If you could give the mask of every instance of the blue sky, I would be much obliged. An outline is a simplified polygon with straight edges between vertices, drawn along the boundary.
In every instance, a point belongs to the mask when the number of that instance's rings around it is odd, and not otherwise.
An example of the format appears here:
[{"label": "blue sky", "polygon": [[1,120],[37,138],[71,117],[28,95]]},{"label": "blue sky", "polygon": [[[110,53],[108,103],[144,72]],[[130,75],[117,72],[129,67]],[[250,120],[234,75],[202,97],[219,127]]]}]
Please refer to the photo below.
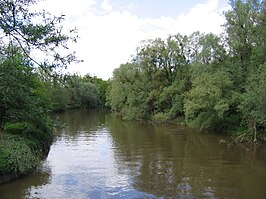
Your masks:
[{"label": "blue sky", "polygon": [[64,24],[64,29],[69,29],[76,27],[79,31],[80,38],[78,44],[70,46],[84,62],[78,65],[73,65],[68,69],[73,72],[77,72],[82,75],[89,73],[105,79],[111,78],[113,70],[123,63],[129,61],[142,40],[152,39],[158,37],[165,38],[170,35],[179,33],[188,35],[195,31],[208,32],[212,32],[219,35],[222,31],[221,25],[224,23],[223,11],[228,9],[227,0],[188,0],[184,1],[178,0],[55,0],[43,0],[35,8],[40,10],[45,9],[56,15],[65,13],[66,17]]},{"label": "blue sky", "polygon": [[[129,0],[131,1],[125,0],[111,0],[108,2],[112,3],[115,8],[120,9],[126,8],[126,7],[130,5],[132,13],[140,17],[145,18],[157,18],[162,16],[169,17],[175,17],[179,14],[183,12],[187,12],[191,8],[197,4],[207,2],[204,0],[187,0],[183,1],[179,0]],[[224,0],[219,3],[224,4]]]}]

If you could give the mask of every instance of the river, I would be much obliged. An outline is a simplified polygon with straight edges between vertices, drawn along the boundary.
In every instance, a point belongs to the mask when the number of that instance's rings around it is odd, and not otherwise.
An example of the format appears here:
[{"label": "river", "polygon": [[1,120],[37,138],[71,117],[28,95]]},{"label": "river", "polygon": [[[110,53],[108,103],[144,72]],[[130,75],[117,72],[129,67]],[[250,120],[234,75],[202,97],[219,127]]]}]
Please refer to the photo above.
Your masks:
[{"label": "river", "polygon": [[242,145],[232,145],[220,141],[230,139],[216,133],[208,133],[168,124],[151,124],[144,122],[134,122],[124,121],[108,113],[96,111],[73,111],[58,115],[59,119],[65,123],[67,127],[63,130],[58,130],[48,156],[37,171],[32,174],[5,185],[0,185],[0,199],[30,198],[51,199],[74,199],[129,198],[161,198],[181,198],[185,199],[204,198],[226,198],[261,199],[266,198],[266,147],[262,146],[253,147]]}]

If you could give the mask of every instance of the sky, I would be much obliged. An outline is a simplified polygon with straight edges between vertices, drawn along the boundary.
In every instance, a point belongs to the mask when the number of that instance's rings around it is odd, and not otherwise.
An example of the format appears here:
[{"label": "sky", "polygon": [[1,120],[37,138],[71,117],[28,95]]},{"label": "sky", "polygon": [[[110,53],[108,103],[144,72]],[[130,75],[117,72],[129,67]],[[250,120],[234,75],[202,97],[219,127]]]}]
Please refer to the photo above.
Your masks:
[{"label": "sky", "polygon": [[106,80],[112,77],[112,71],[123,63],[130,61],[141,41],[160,37],[165,38],[170,35],[179,33],[188,35],[195,31],[199,31],[207,33],[211,32],[217,34],[222,32],[221,26],[224,22],[223,11],[228,9],[227,0],[187,0],[183,1],[179,0],[55,0],[43,0],[36,5],[36,9],[40,10],[44,9],[55,15],[65,14],[64,28],[67,29],[77,28],[79,37],[78,44],[70,44],[71,50],[75,50],[79,59],[84,60],[84,62],[77,64],[73,64],[67,69],[71,72],[75,72],[81,75],[88,74],[102,78]]}]

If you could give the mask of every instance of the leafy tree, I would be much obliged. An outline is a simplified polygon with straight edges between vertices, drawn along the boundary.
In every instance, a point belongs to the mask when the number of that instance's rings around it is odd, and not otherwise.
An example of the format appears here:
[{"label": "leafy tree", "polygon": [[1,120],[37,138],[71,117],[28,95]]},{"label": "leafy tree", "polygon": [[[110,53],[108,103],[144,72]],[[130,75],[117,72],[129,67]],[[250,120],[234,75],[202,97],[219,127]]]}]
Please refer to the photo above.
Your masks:
[{"label": "leafy tree", "polygon": [[209,128],[214,129],[223,129],[226,124],[228,115],[230,111],[233,93],[232,82],[228,77],[225,71],[221,69],[214,69],[212,65],[207,66],[205,65],[198,65],[197,68],[199,68],[198,72],[202,71],[193,78],[192,87],[190,91],[186,93],[185,106],[185,113],[187,121],[195,124],[204,130]]},{"label": "leafy tree", "polygon": [[[0,105],[0,152],[0,176],[7,174],[13,174],[16,176],[27,173],[37,166],[41,157],[48,152],[53,137],[52,130],[52,124],[49,112],[51,105],[51,94],[50,85],[51,77],[58,76],[58,72],[59,68],[65,68],[71,62],[76,60],[75,54],[67,52],[67,42],[72,41],[76,42],[76,30],[71,30],[69,34],[64,33],[61,23],[64,16],[54,17],[45,11],[41,12],[31,12],[31,6],[38,2],[34,0],[5,0],[0,2]],[[43,55],[44,60],[39,62],[32,54]]]},{"label": "leafy tree", "polygon": [[82,78],[82,81],[91,83],[95,85],[96,85],[97,89],[98,91],[99,89],[99,93],[98,93],[101,106],[105,106],[106,102],[106,94],[108,85],[107,81],[104,80],[95,76],[93,77],[92,77],[88,74],[86,75]]},{"label": "leafy tree", "polygon": [[98,89],[96,85],[91,83],[82,83],[80,87],[80,91],[81,105],[88,108],[89,107],[97,107],[99,105],[100,101],[99,97],[99,93]]},{"label": "leafy tree", "polygon": [[230,54],[233,58],[231,62],[233,63],[235,68],[233,72],[239,75],[236,78],[237,84],[241,85],[241,91],[243,92],[245,89],[245,84],[249,75],[254,72],[252,70],[257,70],[260,64],[262,64],[265,60],[265,13],[265,1],[255,0],[249,0],[245,1],[237,0],[231,0],[230,3],[232,9],[225,13],[226,21],[225,26],[228,36],[227,40]]},{"label": "leafy tree", "polygon": [[252,135],[252,138],[253,142],[257,142],[257,131],[260,130],[265,132],[266,128],[266,73],[266,64],[260,66],[259,70],[250,77],[247,84],[245,93],[243,93],[241,103],[239,107],[243,115],[243,119],[245,124],[246,124],[250,131]]},{"label": "leafy tree", "polygon": [[[163,120],[174,119],[178,117],[180,117],[184,115],[184,99],[183,94],[186,90],[186,82],[184,81],[175,81],[169,86],[164,88],[162,93],[160,95],[159,93],[159,98],[157,104],[158,104],[159,112],[155,114],[155,119],[158,120]],[[162,118],[156,119],[158,115]]]},{"label": "leafy tree", "polygon": [[66,85],[62,84],[61,81],[58,81],[54,80],[52,85],[50,85],[51,97],[52,105],[51,109],[54,111],[62,111],[67,110],[70,99],[70,93]]},{"label": "leafy tree", "polygon": [[173,118],[174,116],[182,114],[182,110],[183,99],[180,95],[189,87],[188,66],[188,62],[185,55],[186,37],[180,36],[182,35],[170,36],[167,40],[155,39],[143,44],[138,51],[131,63],[124,64],[114,71],[114,77],[109,88],[107,100],[112,109],[122,113],[126,118],[137,119],[147,119],[151,118],[155,115],[160,115],[164,114],[166,119]]},{"label": "leafy tree", "polygon": [[68,76],[68,77],[65,83],[60,86],[61,92],[62,93],[64,93],[64,95],[58,96],[60,102],[61,101],[65,103],[63,103],[66,109],[68,107],[73,108],[83,108],[81,107],[89,108],[93,107],[94,108],[100,106],[101,103],[100,98],[99,90],[96,84],[92,83],[91,82],[88,78],[89,77],[83,77],[85,78],[75,75],[71,75],[73,76]]},{"label": "leafy tree", "polygon": [[[65,34],[62,26],[62,22],[64,19],[64,15],[57,17],[53,16],[45,11],[39,12],[31,11],[30,7],[38,2],[37,0],[5,0],[0,2],[0,21],[1,47],[1,51],[4,52],[7,45],[15,45],[20,47],[25,55],[34,63],[47,73],[52,73],[53,69],[62,67],[65,68],[71,62],[77,60],[75,56],[74,52],[64,54],[62,49],[68,49],[67,42],[72,41],[76,42],[77,37],[75,29],[69,31],[69,35]],[[32,52],[38,53],[43,55],[44,59],[42,62],[39,62],[33,57]],[[1,56],[8,56],[11,52],[6,53]]]},{"label": "leafy tree", "polygon": [[119,68],[114,71],[113,79],[111,82],[107,91],[107,103],[111,108],[113,110],[119,113],[122,113],[123,116],[128,119],[138,119],[147,118],[149,113],[147,108],[147,104],[146,100],[148,92],[146,92],[148,88],[145,80],[140,76],[139,71],[136,64],[132,63],[128,63],[126,64],[122,64]]},{"label": "leafy tree", "polygon": [[29,62],[27,58],[19,53],[14,55],[8,59],[2,61],[0,65],[0,93],[1,97],[0,110],[0,124],[2,125],[7,122],[25,120],[30,120],[46,112],[49,107],[49,100],[46,96],[47,91],[43,85],[39,80],[37,75],[33,72],[33,68],[29,66]]},{"label": "leafy tree", "polygon": [[233,80],[235,89],[239,91],[240,99],[238,105],[244,125],[250,129],[252,139],[255,143],[257,140],[257,130],[260,130],[264,128],[263,117],[264,112],[263,105],[265,100],[264,97],[264,90],[265,82],[261,79],[265,78],[265,74],[264,70],[265,66],[265,48],[266,44],[265,35],[265,13],[266,5],[265,1],[253,0],[244,1],[236,0],[231,2],[232,9],[225,14],[227,21],[225,25],[228,36],[228,45],[230,49],[231,61],[231,65],[228,69],[234,76]]}]

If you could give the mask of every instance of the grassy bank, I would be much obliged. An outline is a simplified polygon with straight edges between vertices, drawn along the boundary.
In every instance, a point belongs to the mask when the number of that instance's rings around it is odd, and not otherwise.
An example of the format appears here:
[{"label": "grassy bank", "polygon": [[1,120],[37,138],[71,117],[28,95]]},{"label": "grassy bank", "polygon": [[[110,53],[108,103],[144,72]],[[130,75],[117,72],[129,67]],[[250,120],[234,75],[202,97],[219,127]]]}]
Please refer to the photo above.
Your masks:
[{"label": "grassy bank", "polygon": [[10,123],[6,125],[0,135],[0,184],[8,182],[28,173],[34,170],[39,164],[41,160],[48,152],[53,138],[52,131],[49,125],[39,126],[30,123],[25,122],[21,123]]}]

